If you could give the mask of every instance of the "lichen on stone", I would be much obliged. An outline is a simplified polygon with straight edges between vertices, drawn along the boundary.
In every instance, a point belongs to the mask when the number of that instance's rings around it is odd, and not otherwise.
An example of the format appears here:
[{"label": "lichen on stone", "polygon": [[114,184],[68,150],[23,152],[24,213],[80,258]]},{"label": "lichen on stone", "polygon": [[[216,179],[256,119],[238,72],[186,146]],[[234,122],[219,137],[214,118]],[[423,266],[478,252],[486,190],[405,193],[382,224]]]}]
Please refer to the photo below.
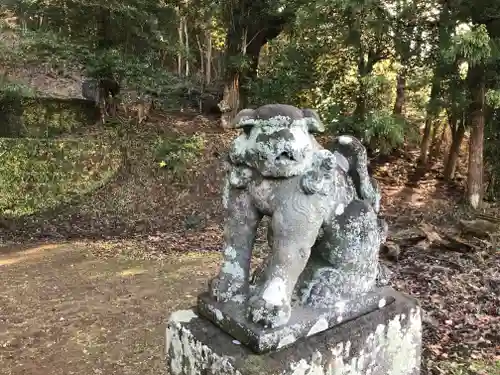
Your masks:
[{"label": "lichen on stone", "polygon": [[331,348],[331,356],[323,360],[317,354],[313,354],[310,359],[303,359],[289,365],[289,373],[296,375],[308,374],[327,375],[418,375],[420,367],[421,331],[421,325],[420,308],[413,308],[407,321],[403,324],[400,313],[396,315],[385,324],[379,324],[374,332],[370,332],[357,355],[351,355],[351,341],[342,342]]},{"label": "lichen on stone", "polygon": [[167,325],[167,333],[166,331],[167,342],[166,351],[169,370],[171,375],[199,375],[208,373],[213,374],[242,375],[231,363],[229,358],[218,355],[208,346],[195,338],[186,326],[188,316],[190,321],[199,317],[191,310],[183,310],[172,314]]}]

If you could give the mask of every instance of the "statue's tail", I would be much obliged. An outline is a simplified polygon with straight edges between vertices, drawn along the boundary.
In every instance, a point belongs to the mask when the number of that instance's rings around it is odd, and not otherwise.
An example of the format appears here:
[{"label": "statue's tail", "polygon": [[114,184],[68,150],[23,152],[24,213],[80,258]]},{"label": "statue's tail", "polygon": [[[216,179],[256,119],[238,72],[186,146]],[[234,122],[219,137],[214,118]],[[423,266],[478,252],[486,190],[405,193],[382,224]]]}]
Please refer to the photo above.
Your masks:
[{"label": "statue's tail", "polygon": [[346,158],[349,164],[348,173],[353,181],[359,198],[368,201],[372,206],[376,213],[378,213],[380,209],[380,202],[381,194],[378,184],[375,179],[370,177],[368,171],[368,161],[366,148],[362,144],[357,138],[350,136],[343,135],[334,138],[328,146],[327,148],[332,152],[338,152]]}]

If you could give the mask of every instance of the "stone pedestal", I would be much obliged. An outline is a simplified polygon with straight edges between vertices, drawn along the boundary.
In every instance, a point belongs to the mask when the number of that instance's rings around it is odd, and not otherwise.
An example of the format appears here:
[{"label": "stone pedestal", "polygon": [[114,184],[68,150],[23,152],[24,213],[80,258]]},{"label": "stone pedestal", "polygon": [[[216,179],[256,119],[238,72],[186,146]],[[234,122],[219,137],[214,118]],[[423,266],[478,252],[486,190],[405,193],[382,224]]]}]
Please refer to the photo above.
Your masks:
[{"label": "stone pedestal", "polygon": [[208,319],[225,332],[256,353],[262,353],[279,350],[291,345],[302,338],[314,335],[347,321],[351,320],[394,302],[391,288],[378,288],[372,292],[364,294],[361,298],[349,301],[340,301],[329,308],[311,307],[293,303],[291,316],[287,324],[276,328],[265,328],[260,325],[250,322],[247,318],[246,304],[237,303],[230,301],[222,303],[217,302],[207,293],[200,295],[198,299],[197,311],[200,316]]},{"label": "stone pedestal", "polygon": [[216,375],[220,374],[235,375],[293,375],[418,375],[420,371],[421,345],[421,319],[420,308],[415,300],[392,290],[394,302],[386,306],[317,334],[297,341],[292,345],[282,350],[265,354],[256,354],[229,335],[225,333],[208,320],[197,316],[196,309],[173,312],[169,320],[166,333],[166,344],[167,364],[170,375]]}]

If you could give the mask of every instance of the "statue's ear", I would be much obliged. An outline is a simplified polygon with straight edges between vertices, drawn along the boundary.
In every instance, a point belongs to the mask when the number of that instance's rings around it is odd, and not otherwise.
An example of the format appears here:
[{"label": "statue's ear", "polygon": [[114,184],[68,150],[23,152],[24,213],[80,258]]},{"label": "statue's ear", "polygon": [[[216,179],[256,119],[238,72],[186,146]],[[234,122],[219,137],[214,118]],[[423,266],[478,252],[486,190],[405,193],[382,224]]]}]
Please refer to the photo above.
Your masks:
[{"label": "statue's ear", "polygon": [[244,128],[249,126],[253,126],[255,117],[255,110],[253,109],[243,109],[236,115],[232,122],[232,127],[235,128]]},{"label": "statue's ear", "polygon": [[315,110],[306,108],[307,109],[302,109],[302,111],[303,115],[306,120],[308,127],[309,132],[312,133],[321,133],[325,131],[325,128],[316,111]]}]

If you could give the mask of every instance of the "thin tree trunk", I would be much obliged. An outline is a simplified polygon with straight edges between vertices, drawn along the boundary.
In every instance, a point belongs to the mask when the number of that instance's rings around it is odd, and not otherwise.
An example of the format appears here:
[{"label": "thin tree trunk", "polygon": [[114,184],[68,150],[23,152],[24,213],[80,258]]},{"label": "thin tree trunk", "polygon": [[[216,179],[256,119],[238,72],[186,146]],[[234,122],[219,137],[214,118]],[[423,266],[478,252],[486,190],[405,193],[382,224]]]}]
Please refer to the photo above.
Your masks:
[{"label": "thin tree trunk", "polygon": [[184,17],[184,30],[185,60],[185,76],[189,78],[190,72],[190,62],[189,64],[190,58],[190,52],[189,39],[188,26],[187,19],[188,18]]},{"label": "thin tree trunk", "polygon": [[420,152],[419,164],[423,165],[427,165],[428,161],[428,155],[432,140],[432,125],[437,113],[437,108],[436,108],[438,96],[440,89],[440,77],[436,76],[438,68],[436,69],[435,76],[432,85],[430,97],[429,102],[427,106],[427,111],[423,136],[421,143]]},{"label": "thin tree trunk", "polygon": [[205,75],[205,81],[206,85],[210,85],[212,78],[211,79],[212,62],[212,37],[209,29],[206,33],[207,45],[206,54]]},{"label": "thin tree trunk", "polygon": [[365,57],[365,52],[360,48],[359,52],[358,61],[358,73],[359,87],[358,94],[356,100],[356,106],[354,112],[354,116],[358,121],[362,122],[366,119],[366,115],[368,110],[367,105],[367,89],[365,79],[371,74],[376,63],[382,60],[382,56],[375,51],[370,50],[367,57]]},{"label": "thin tree trunk", "polygon": [[444,139],[446,135],[446,125],[441,123],[436,126],[435,127],[433,137],[432,146],[430,154],[430,159],[435,159],[439,156]]},{"label": "thin tree trunk", "polygon": [[432,118],[428,115],[427,115],[422,139],[421,143],[420,152],[419,164],[423,165],[427,165],[428,162],[429,150],[431,144],[432,138],[431,136],[432,132]]},{"label": "thin tree trunk", "polygon": [[216,63],[215,75],[214,79],[217,80],[221,79],[222,75],[223,77],[224,67],[224,56],[221,52],[217,52],[216,55],[216,59],[215,57]]},{"label": "thin tree trunk", "polygon": [[196,35],[196,38],[200,56],[200,82],[202,83],[204,82],[205,70],[205,56],[204,52],[203,47],[199,39],[198,35]]},{"label": "thin tree trunk", "polygon": [[63,1],[63,14],[64,24],[66,25],[67,29],[66,31],[68,36],[71,36],[72,32],[72,26],[71,28],[72,23],[70,22],[68,22],[68,6],[67,1]]},{"label": "thin tree trunk", "polygon": [[405,98],[406,80],[405,73],[401,72],[397,77],[396,96],[396,100],[394,106],[393,113],[398,116],[402,115],[405,103]]},{"label": "thin tree trunk", "polygon": [[459,156],[461,144],[465,135],[465,124],[461,121],[460,121],[455,117],[451,125],[452,133],[452,144],[451,142],[449,153],[444,171],[444,177],[447,181],[451,181],[454,177]]},{"label": "thin tree trunk", "polygon": [[484,70],[484,66],[477,65],[469,68],[468,81],[472,100],[470,108],[470,125],[471,129],[469,145],[469,157],[467,183],[467,198],[470,205],[475,209],[479,207],[482,201],[483,195],[483,156],[484,136],[485,114],[484,109],[485,93]]},{"label": "thin tree trunk", "polygon": [[183,66],[182,52],[184,48],[183,37],[183,18],[180,14],[180,10],[179,12],[179,17],[178,34],[178,38],[179,42],[177,58],[177,72],[178,76],[182,76]]},{"label": "thin tree trunk", "polygon": [[359,122],[364,122],[366,115],[367,108],[366,107],[366,91],[364,79],[369,73],[367,70],[367,63],[365,62],[365,58],[364,53],[360,47],[358,62],[358,70],[359,88],[358,93],[356,99],[356,106],[354,112],[354,116]]}]

